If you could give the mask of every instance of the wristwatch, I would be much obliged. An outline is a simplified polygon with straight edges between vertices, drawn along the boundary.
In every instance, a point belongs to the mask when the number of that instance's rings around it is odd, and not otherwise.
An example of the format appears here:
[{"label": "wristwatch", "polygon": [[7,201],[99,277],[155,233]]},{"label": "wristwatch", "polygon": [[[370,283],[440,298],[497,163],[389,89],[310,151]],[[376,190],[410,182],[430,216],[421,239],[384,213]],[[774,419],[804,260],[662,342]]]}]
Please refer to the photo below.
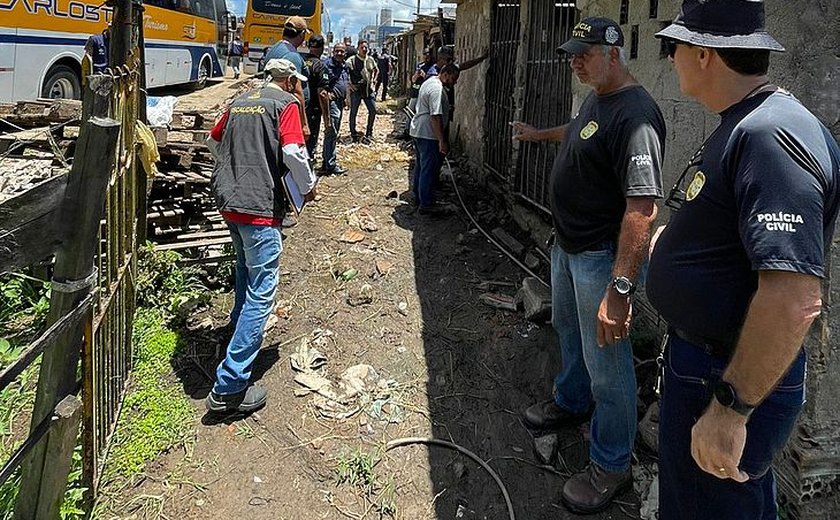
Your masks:
[{"label": "wristwatch", "polygon": [[618,276],[613,279],[610,286],[615,289],[618,294],[622,296],[628,296],[633,294],[636,290],[636,286],[626,277],[622,276]]},{"label": "wristwatch", "polygon": [[755,407],[746,403],[739,398],[735,389],[731,384],[722,380],[714,386],[714,396],[718,403],[725,407],[733,410],[744,417],[749,417]]}]

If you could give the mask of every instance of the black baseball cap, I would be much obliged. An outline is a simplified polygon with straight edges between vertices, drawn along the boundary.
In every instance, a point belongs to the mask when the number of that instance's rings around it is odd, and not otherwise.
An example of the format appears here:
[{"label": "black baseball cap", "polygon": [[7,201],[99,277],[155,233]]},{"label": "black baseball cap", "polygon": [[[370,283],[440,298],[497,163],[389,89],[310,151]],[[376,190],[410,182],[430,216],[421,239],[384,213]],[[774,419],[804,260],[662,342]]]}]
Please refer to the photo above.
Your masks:
[{"label": "black baseball cap", "polygon": [[603,17],[589,17],[579,22],[572,30],[572,37],[557,49],[558,54],[564,52],[571,54],[583,54],[593,45],[601,45],[623,47],[624,43],[624,38],[623,33],[618,23],[611,19]]},{"label": "black baseball cap", "polygon": [[324,47],[325,43],[325,40],[323,36],[319,34],[317,34],[310,37],[308,41],[308,47],[315,47],[317,48]]}]

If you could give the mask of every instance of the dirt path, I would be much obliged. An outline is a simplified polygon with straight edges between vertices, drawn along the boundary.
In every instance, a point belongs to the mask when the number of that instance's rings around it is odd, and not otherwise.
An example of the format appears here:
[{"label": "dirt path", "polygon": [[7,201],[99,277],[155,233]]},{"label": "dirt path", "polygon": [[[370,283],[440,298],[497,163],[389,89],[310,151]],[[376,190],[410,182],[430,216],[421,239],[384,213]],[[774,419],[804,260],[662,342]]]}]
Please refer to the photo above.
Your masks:
[{"label": "dirt path", "polygon": [[[249,418],[218,422],[205,416],[196,427],[194,444],[184,451],[167,454],[146,470],[148,478],[126,495],[126,503],[138,496],[164,496],[158,511],[134,511],[135,517],[193,519],[380,519],[389,509],[399,519],[508,518],[499,488],[480,466],[448,449],[412,446],[381,452],[388,441],[403,437],[431,437],[452,441],[474,452],[496,470],[509,491],[519,520],[575,518],[558,504],[565,473],[586,464],[586,445],[579,431],[565,432],[560,439],[562,461],[552,468],[541,468],[533,453],[533,439],[520,420],[521,409],[548,394],[550,377],[559,365],[556,344],[548,327],[536,327],[517,313],[492,309],[477,300],[487,281],[501,282],[495,290],[513,295],[523,275],[474,230],[460,211],[437,221],[417,214],[405,195],[409,189],[407,156],[391,141],[371,146],[342,146],[339,157],[350,170],[347,176],[321,178],[321,200],[307,209],[298,226],[285,231],[278,323],[267,335],[252,379],[270,390],[268,407]],[[335,383],[349,366],[367,364],[375,370],[363,392],[345,406],[326,411],[323,399],[313,394],[302,396],[288,357],[298,348],[304,337],[328,359],[321,373]],[[214,368],[227,340],[221,329],[232,298],[228,294],[207,312],[215,326],[191,331],[184,353],[172,362],[175,373],[201,413]],[[461,177],[468,205],[493,219],[490,227],[506,223],[481,190]],[[627,492],[618,504],[597,518],[627,518],[626,512],[638,511],[636,496]],[[360,487],[337,483],[337,468],[350,468],[349,476],[367,475],[364,463],[380,459]],[[338,240],[348,230],[356,230],[363,239],[353,244]],[[390,117],[379,117],[377,137],[390,131]],[[344,420],[329,417],[356,410],[360,410]],[[209,322],[199,315],[192,322]]]}]

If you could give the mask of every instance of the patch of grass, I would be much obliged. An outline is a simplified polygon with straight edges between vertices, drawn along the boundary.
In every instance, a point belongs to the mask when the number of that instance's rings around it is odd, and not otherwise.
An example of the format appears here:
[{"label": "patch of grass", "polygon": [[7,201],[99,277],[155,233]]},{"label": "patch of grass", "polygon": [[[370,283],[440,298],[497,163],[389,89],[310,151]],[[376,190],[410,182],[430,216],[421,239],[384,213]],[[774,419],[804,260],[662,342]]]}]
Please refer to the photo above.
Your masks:
[{"label": "patch of grass", "polygon": [[106,482],[117,484],[129,481],[138,475],[148,463],[174,446],[183,443],[195,419],[195,410],[177,383],[166,378],[171,374],[170,360],[180,344],[178,334],[166,328],[165,316],[159,310],[139,309],[135,317],[134,328],[135,366],[132,377],[132,386],[124,401],[122,417],[116,428],[104,476]]},{"label": "patch of grass", "polygon": [[362,494],[365,499],[370,500],[381,516],[395,517],[397,512],[396,497],[396,483],[393,478],[389,478],[383,482],[375,472],[376,467],[382,458],[379,454],[358,449],[338,457],[336,464],[336,480],[339,485],[346,484],[354,488]]},{"label": "patch of grass", "polygon": [[336,465],[336,476],[338,485],[346,483],[364,492],[368,496],[372,496],[378,485],[378,478],[373,470],[378,463],[380,459],[372,453],[362,451],[360,448],[351,452],[338,457]]}]

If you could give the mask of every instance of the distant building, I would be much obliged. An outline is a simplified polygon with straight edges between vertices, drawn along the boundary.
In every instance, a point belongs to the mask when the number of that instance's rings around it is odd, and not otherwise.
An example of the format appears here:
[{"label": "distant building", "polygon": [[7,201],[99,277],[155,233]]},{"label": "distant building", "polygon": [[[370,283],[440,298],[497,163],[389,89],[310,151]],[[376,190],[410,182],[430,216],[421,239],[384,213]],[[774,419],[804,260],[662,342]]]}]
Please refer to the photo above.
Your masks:
[{"label": "distant building", "polygon": [[378,29],[377,39],[379,47],[384,46],[387,37],[404,31],[407,29],[404,27],[389,25],[380,25]]},{"label": "distant building", "polygon": [[379,39],[377,39],[379,26],[374,25],[367,25],[360,31],[358,36],[359,40],[366,40],[370,49],[374,48],[378,46]]},{"label": "distant building", "polygon": [[393,23],[393,19],[392,10],[389,8],[384,8],[380,10],[379,23],[380,27],[385,26],[391,26]]}]

